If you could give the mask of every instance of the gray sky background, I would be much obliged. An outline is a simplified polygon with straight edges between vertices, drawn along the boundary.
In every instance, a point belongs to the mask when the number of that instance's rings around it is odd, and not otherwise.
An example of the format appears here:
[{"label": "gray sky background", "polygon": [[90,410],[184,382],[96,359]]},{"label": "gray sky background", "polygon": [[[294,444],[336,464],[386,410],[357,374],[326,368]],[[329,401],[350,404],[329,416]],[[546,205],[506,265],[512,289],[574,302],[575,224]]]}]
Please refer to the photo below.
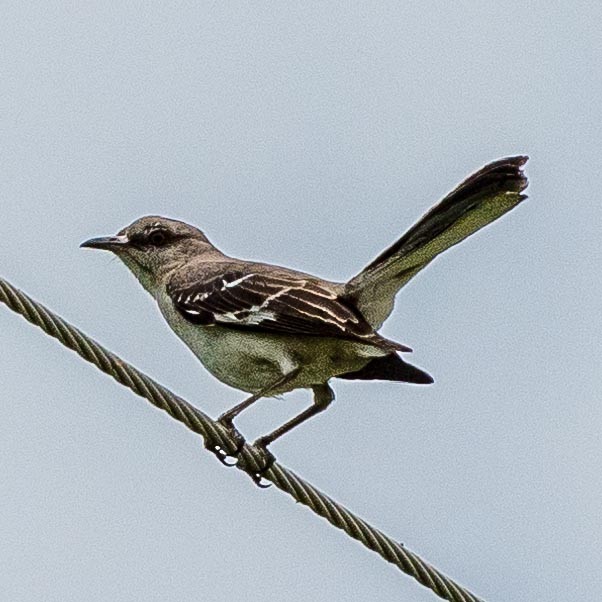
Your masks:
[{"label": "gray sky background", "polygon": [[[77,248],[86,237],[113,233],[142,214],[157,213],[196,223],[228,254],[284,264],[340,281],[353,275],[465,176],[489,161],[508,154],[529,153],[530,199],[512,213],[440,258],[404,290],[383,332],[415,348],[413,360],[436,376],[435,386],[420,388],[391,383],[336,382],[337,401],[330,410],[273,446],[279,460],[491,602],[511,600],[597,601],[602,583],[602,480],[600,176],[602,169],[600,4],[546,2],[294,3],[230,2],[2,2],[0,89],[0,273],[79,327],[215,417],[243,396],[212,379],[164,324],[153,303],[118,260]],[[236,470],[227,470],[202,450],[201,440],[0,306],[0,374],[3,398],[0,426],[0,599],[13,601],[240,600],[432,601],[435,596],[274,489],[261,491]],[[267,431],[309,403],[305,391],[265,401],[238,422],[249,439]]]}]

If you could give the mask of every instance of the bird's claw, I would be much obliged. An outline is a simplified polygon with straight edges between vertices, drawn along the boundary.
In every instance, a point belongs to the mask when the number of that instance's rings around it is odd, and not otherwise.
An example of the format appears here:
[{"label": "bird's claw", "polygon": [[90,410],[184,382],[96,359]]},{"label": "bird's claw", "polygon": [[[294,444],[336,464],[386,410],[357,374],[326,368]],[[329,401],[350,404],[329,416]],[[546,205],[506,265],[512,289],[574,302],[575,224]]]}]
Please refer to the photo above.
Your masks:
[{"label": "bird's claw", "polygon": [[275,457],[267,448],[269,442],[263,438],[259,438],[254,442],[253,447],[260,454],[259,463],[259,469],[241,466],[239,462],[239,455],[246,443],[244,438],[234,426],[231,420],[220,418],[218,421],[223,428],[227,429],[230,435],[236,443],[236,448],[233,452],[229,452],[223,448],[221,444],[210,438],[205,439],[205,448],[213,453],[216,457],[224,466],[231,467],[237,465],[246,472],[257,486],[264,489],[270,487],[271,483],[266,483],[264,475],[271,468],[275,461]]},{"label": "bird's claw", "polygon": [[263,482],[264,476],[263,478],[262,473],[248,473],[251,478],[257,487],[264,489],[271,487],[271,483],[267,482]]},{"label": "bird's claw", "polygon": [[254,449],[260,452],[261,456],[261,466],[259,470],[248,470],[246,471],[257,486],[265,489],[271,486],[271,484],[263,482],[265,479],[264,475],[272,466],[276,460],[275,456],[267,449],[268,442],[264,441],[263,438],[258,438],[253,444]]},{"label": "bird's claw", "polygon": [[223,448],[221,444],[210,438],[205,439],[205,448],[213,453],[220,462],[225,466],[230,467],[235,466],[238,462],[238,456],[240,452],[245,444],[245,439],[235,427],[231,421],[223,420],[217,420],[224,428],[228,430],[230,436],[235,440],[236,446],[235,450],[233,452],[229,452]]},{"label": "bird's claw", "polygon": [[224,466],[229,467],[235,466],[239,462],[234,454],[229,454],[218,445],[216,444],[209,444],[205,445],[206,449],[212,452],[215,456]]}]

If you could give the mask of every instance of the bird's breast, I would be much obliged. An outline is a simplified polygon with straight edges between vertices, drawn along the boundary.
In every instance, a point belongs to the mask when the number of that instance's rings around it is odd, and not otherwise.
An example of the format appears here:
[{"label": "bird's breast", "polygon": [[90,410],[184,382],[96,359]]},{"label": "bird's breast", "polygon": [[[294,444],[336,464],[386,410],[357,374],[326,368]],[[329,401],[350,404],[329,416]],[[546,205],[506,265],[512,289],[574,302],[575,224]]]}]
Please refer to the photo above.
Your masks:
[{"label": "bird's breast", "polygon": [[[321,337],[280,335],[243,330],[217,325],[204,326],[190,323],[177,312],[167,294],[163,293],[157,299],[161,312],[170,326],[192,351],[210,373],[223,382],[235,388],[252,393],[260,392],[293,367],[301,365],[302,369],[295,381],[288,384],[286,390],[324,383],[334,376],[362,368],[370,358],[384,353],[375,347],[338,339]],[[273,394],[280,394],[284,391],[273,391]]]}]

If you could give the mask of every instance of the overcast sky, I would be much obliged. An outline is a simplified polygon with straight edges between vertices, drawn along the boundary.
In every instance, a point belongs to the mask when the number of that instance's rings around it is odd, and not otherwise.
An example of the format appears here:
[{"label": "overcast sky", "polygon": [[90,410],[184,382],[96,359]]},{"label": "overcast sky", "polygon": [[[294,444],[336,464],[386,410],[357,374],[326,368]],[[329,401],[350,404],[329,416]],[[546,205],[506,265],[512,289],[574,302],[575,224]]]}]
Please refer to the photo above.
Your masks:
[{"label": "overcast sky", "polygon": [[[601,218],[602,8],[591,2],[431,2],[409,3],[265,2],[3,2],[0,26],[0,273],[117,353],[215,417],[244,396],[213,379],[165,325],[151,299],[117,259],[77,248],[88,237],[114,233],[140,215],[161,214],[195,223],[227,254],[282,264],[340,281],[352,276],[463,178],[490,160],[511,154],[528,153],[529,201],[440,258],[404,289],[383,333],[414,348],[413,361],[435,376],[435,385],[421,388],[395,383],[334,382],[337,400],[328,411],[272,446],[280,461],[489,601],[518,600],[598,601],[602,582],[602,519]],[[436,596],[274,489],[259,490],[237,470],[227,470],[202,449],[202,440],[0,306],[0,380],[4,394],[0,427],[0,599],[13,601],[245,600],[430,602]],[[239,427],[250,439],[264,433],[309,404],[304,391],[265,401],[239,419]]]}]

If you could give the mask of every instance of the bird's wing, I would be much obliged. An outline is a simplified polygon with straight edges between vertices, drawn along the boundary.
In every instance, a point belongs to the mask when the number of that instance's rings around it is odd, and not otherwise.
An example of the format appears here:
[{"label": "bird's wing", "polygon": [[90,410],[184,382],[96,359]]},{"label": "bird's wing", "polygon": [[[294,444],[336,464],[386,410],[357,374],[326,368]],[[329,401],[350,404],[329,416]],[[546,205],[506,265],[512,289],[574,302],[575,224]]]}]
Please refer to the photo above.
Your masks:
[{"label": "bird's wing", "polygon": [[337,293],[329,289],[327,283],[321,284],[318,280],[296,276],[231,269],[207,278],[200,277],[181,286],[172,281],[166,290],[179,314],[191,323],[207,326],[215,325],[267,333],[332,337],[353,340],[389,350],[410,351],[407,347],[388,340],[376,333],[357,309],[339,299]]}]

